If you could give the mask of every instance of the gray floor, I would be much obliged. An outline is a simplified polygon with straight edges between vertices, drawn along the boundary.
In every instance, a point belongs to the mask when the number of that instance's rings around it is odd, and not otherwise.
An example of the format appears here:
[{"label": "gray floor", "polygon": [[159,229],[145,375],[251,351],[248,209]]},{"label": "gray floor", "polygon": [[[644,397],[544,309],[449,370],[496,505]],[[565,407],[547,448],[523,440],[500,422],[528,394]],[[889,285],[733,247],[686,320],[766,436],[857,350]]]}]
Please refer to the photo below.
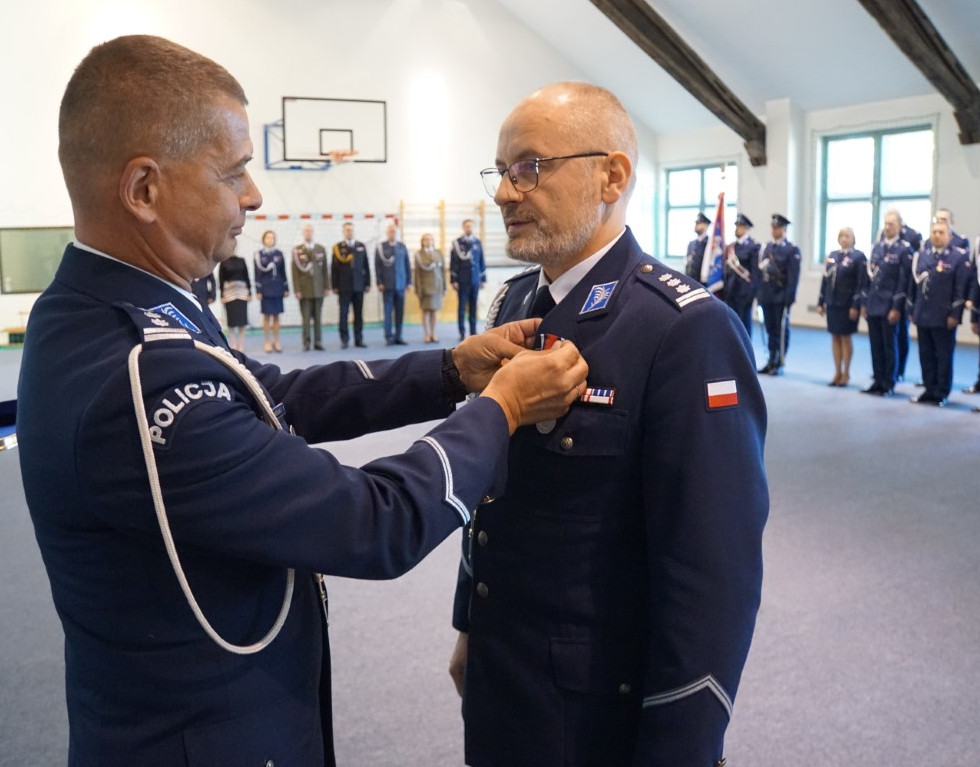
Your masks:
[{"label": "gray floor", "polygon": [[[980,674],[980,516],[976,471],[980,416],[968,410],[980,397],[958,394],[977,372],[977,347],[961,347],[957,353],[957,387],[947,409],[910,405],[904,397],[884,400],[858,394],[869,368],[866,336],[858,336],[850,389],[829,389],[829,336],[824,332],[796,330],[785,377],[764,379],[771,421],[767,450],[773,508],[766,536],[766,578],[763,607],[728,737],[729,767],[840,766],[886,764],[892,767],[976,767],[980,717],[975,700]],[[445,670],[453,640],[448,618],[457,558],[456,542],[451,539],[406,577],[385,583],[331,580],[337,745],[340,764],[352,767],[436,767],[462,764],[458,702]],[[24,504],[15,452],[0,457],[0,668],[0,765],[63,765],[67,730],[63,698],[62,638]],[[333,447],[348,464],[360,464],[377,454],[401,450],[423,430],[412,427]],[[0,350],[0,399],[13,396],[20,356],[16,350]],[[285,367],[341,357],[333,334],[327,353],[288,351],[273,358]],[[386,356],[378,329],[369,329],[363,357]],[[455,340],[451,325],[440,329],[444,342]],[[299,347],[296,333],[286,333],[286,347]],[[261,337],[252,335],[246,346],[261,350]],[[917,390],[908,384],[899,387],[905,396]],[[910,380],[918,373],[913,351]],[[416,326],[405,335],[422,340]]]}]

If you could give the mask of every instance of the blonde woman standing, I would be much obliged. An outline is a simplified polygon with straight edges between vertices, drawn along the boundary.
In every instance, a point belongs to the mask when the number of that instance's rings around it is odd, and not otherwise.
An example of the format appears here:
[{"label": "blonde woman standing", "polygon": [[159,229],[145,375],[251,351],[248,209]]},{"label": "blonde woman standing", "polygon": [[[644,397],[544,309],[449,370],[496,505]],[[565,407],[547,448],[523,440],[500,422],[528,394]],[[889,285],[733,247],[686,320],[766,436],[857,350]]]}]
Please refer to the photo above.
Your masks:
[{"label": "blonde woman standing", "polygon": [[440,251],[434,248],[434,241],[431,234],[422,234],[420,250],[415,254],[413,282],[420,302],[425,343],[437,343],[436,326],[438,312],[442,307],[443,299],[446,289],[444,256]]}]

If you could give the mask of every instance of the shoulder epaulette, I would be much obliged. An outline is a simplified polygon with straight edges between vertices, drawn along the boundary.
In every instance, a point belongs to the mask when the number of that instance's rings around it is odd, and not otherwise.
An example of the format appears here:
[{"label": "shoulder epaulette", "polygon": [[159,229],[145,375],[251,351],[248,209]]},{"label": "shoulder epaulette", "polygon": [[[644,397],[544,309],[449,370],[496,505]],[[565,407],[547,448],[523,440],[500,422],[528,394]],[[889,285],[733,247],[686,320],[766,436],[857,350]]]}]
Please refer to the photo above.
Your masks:
[{"label": "shoulder epaulette", "polygon": [[654,260],[651,259],[640,264],[637,268],[637,276],[639,281],[653,289],[679,310],[683,309],[692,304],[711,297],[710,293],[697,281]]},{"label": "shoulder epaulette", "polygon": [[506,280],[495,295],[488,310],[486,322],[487,329],[494,327],[499,311],[508,292],[512,284],[533,274],[536,280],[541,265],[530,265]]}]

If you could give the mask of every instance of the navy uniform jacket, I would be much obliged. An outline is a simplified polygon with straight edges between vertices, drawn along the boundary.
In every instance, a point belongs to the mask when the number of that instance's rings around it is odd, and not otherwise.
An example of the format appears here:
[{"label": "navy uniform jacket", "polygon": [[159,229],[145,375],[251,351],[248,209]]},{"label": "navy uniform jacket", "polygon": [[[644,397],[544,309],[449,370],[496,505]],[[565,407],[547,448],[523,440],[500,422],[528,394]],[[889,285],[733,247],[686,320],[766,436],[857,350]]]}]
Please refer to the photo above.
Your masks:
[{"label": "navy uniform jacket", "polygon": [[861,305],[862,285],[866,275],[866,256],[862,251],[852,249],[844,253],[838,250],[829,254],[825,260],[825,271],[821,284],[818,300],[818,306],[832,306],[859,309]]},{"label": "navy uniform jacket", "polygon": [[871,256],[866,265],[866,273],[862,286],[862,303],[869,317],[885,317],[892,310],[903,311],[907,298],[907,289],[910,281],[911,265],[913,250],[909,242],[897,237],[892,243],[880,239],[874,246]]},{"label": "navy uniform jacket", "polygon": [[[760,245],[747,235],[741,240],[736,240],[731,247],[731,255],[726,259],[724,285],[724,295],[726,302],[733,304],[739,301],[750,301],[756,296],[756,279]],[[733,256],[745,273],[740,275],[729,262]],[[695,278],[700,280],[700,274]]]},{"label": "navy uniform jacket", "polygon": [[450,270],[450,283],[457,283],[462,290],[474,284],[484,284],[486,280],[486,265],[481,241],[475,236],[469,237],[461,236],[454,241],[451,249]]},{"label": "navy uniform jacket", "polygon": [[967,251],[950,244],[942,253],[937,253],[929,241],[915,257],[912,268],[912,281],[914,294],[912,318],[918,327],[946,328],[947,318],[953,318],[959,323],[962,319],[972,271]]},{"label": "navy uniform jacket", "polygon": [[708,240],[707,233],[698,238],[689,242],[685,259],[685,274],[700,283],[703,258]]},{"label": "navy uniform jacket", "polygon": [[974,264],[972,270],[971,278],[968,291],[968,297],[972,304],[970,320],[971,324],[980,322],[980,270],[976,264]]},{"label": "navy uniform jacket", "polygon": [[795,303],[801,263],[801,253],[796,245],[784,239],[780,243],[768,242],[759,258],[759,283],[757,297],[760,304],[781,304],[789,306]]},{"label": "navy uniform jacket", "polygon": [[384,285],[386,290],[403,292],[412,282],[411,264],[406,246],[398,240],[392,245],[386,241],[378,243],[375,252],[375,276],[377,285]]},{"label": "navy uniform jacket", "polygon": [[280,249],[269,249],[263,248],[256,252],[254,257],[255,293],[266,298],[281,298],[288,290],[288,283],[286,274],[285,259]]},{"label": "navy uniform jacket", "polygon": [[297,570],[290,612],[279,636],[263,651],[243,657],[219,648],[196,622],[167,558],[152,505],[127,372],[127,357],[142,337],[124,302],[152,311],[149,322],[162,334],[183,334],[180,320],[198,329],[189,335],[209,346],[225,346],[217,322],[172,287],[145,272],[69,246],[53,283],[36,302],[27,333],[19,388],[18,433],[25,494],[65,635],[66,689],[70,729],[69,766],[136,765],[280,765],[321,767],[330,744],[330,714],[317,703],[321,671],[329,668],[322,611],[312,572],[364,578],[392,578],[406,571],[469,517],[469,511],[503,478],[508,440],[506,420],[498,405],[482,397],[465,406],[399,456],[378,459],[357,470],[308,445],[445,416],[451,409],[441,394],[441,352],[418,352],[390,362],[343,362],[286,373],[229,352],[255,376],[296,431],[276,430],[257,418],[253,399],[235,374],[183,340],[148,342],[138,361],[146,410],[164,498],[178,553],[204,615],[229,642],[255,643],[272,627],[282,603],[287,566]]},{"label": "navy uniform jacket", "polygon": [[371,284],[370,269],[365,244],[356,240],[351,248],[345,239],[333,245],[333,255],[330,266],[330,282],[333,289],[341,294],[361,293]]},{"label": "navy uniform jacket", "polygon": [[[589,364],[589,387],[614,389],[613,406],[579,403],[546,434],[534,426],[519,429],[510,442],[508,487],[502,496],[479,508],[466,535],[453,616],[454,627],[469,634],[463,709],[466,722],[466,763],[474,767],[657,766],[713,767],[722,756],[723,737],[753,631],[761,587],[761,536],[769,505],[762,453],[767,416],[746,331],[733,312],[696,283],[644,254],[629,230],[544,320],[539,330],[573,340]],[[500,323],[526,316],[539,274],[534,268],[508,281],[490,311]],[[707,401],[709,385],[712,392],[737,388],[737,406],[712,408]]]}]

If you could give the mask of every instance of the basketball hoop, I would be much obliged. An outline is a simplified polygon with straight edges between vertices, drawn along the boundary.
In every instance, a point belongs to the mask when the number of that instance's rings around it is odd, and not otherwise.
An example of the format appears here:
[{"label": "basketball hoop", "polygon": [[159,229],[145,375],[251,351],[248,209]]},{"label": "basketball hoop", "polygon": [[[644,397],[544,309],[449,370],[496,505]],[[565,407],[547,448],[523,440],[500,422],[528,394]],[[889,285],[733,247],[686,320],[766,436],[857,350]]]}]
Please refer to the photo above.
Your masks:
[{"label": "basketball hoop", "polygon": [[358,154],[358,150],[345,150],[338,149],[334,150],[331,150],[325,153],[332,164],[340,164],[348,161],[352,157]]}]

